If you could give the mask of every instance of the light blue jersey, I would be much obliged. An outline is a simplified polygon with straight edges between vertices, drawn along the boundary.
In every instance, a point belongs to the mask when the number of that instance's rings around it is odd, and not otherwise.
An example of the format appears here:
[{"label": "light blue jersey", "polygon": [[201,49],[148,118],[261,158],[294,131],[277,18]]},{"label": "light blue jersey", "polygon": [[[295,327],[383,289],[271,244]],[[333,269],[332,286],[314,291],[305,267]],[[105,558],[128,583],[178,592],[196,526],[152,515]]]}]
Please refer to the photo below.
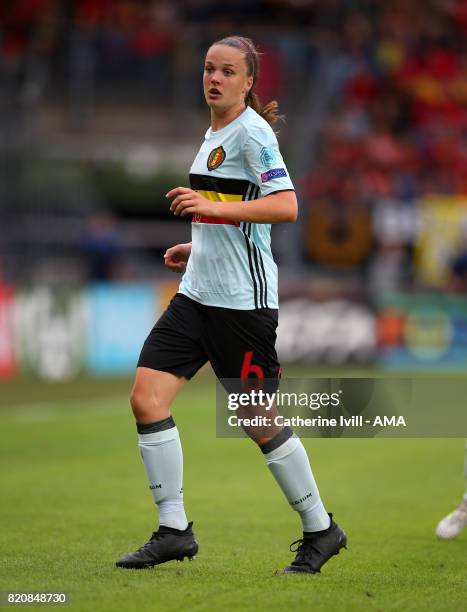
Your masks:
[{"label": "light blue jersey", "polygon": [[[192,251],[178,291],[205,305],[244,310],[263,308],[278,308],[277,279],[277,268],[272,255],[270,244],[270,224],[247,223],[194,215],[192,222]],[[274,192],[294,189],[279,149],[277,139],[270,125],[249,106],[241,115],[222,129],[214,131],[209,127],[204,141],[190,169],[190,186],[211,201],[244,201],[247,207],[249,201],[266,196]]]}]

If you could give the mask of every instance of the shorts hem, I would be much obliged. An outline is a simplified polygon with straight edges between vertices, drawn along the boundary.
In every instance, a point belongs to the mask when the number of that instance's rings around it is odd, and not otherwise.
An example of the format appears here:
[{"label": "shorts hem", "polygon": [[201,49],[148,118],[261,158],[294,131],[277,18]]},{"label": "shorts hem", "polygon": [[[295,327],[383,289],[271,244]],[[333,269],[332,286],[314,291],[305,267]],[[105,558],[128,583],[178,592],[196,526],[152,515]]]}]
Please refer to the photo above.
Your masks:
[{"label": "shorts hem", "polygon": [[147,364],[142,362],[138,362],[136,368],[142,367],[158,371],[169,373],[181,378],[186,378],[187,380],[191,380],[197,372],[197,371],[190,374],[180,371],[180,369],[176,367],[172,367],[156,366],[152,364]]}]

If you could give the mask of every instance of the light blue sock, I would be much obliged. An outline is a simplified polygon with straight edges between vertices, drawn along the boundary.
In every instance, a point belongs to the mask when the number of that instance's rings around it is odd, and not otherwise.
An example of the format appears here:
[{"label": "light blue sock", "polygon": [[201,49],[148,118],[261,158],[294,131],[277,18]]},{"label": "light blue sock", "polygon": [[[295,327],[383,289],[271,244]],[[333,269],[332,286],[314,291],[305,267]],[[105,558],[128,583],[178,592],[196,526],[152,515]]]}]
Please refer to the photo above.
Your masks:
[{"label": "light blue sock", "polygon": [[159,524],[181,530],[186,530],[188,523],[184,508],[182,483],[183,479],[183,455],[178,430],[174,425],[173,427],[152,433],[138,433],[139,447],[154,500],[159,508]]},{"label": "light blue sock", "polygon": [[268,466],[277,482],[283,491],[293,510],[297,511],[301,518],[304,532],[322,531],[330,526],[330,518],[324,507],[311,469],[306,451],[300,439],[293,435],[278,447],[265,455]]}]

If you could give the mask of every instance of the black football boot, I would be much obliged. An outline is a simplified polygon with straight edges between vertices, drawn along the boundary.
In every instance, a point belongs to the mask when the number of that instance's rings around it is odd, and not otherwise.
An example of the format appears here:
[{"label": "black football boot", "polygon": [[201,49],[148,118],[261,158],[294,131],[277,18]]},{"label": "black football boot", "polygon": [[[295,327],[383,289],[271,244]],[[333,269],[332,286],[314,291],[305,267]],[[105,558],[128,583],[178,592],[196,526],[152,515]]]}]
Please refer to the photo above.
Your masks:
[{"label": "black football boot", "polygon": [[[333,556],[338,554],[341,548],[346,547],[347,539],[345,532],[332,520],[332,514],[329,514],[331,521],[329,528],[318,532],[303,532],[303,538],[293,542],[290,546],[290,550],[297,553],[296,557],[292,563],[284,569],[284,573],[315,573],[319,572],[322,566]],[[297,548],[292,547],[297,544]]]},{"label": "black football boot", "polygon": [[177,560],[182,561],[186,557],[193,560],[198,551],[198,544],[194,536],[192,529],[192,522],[190,522],[187,528],[183,531],[164,526],[160,526],[157,532],[153,533],[149,541],[135,552],[129,553],[116,562],[117,567],[132,569],[139,569],[151,567],[172,560]]}]

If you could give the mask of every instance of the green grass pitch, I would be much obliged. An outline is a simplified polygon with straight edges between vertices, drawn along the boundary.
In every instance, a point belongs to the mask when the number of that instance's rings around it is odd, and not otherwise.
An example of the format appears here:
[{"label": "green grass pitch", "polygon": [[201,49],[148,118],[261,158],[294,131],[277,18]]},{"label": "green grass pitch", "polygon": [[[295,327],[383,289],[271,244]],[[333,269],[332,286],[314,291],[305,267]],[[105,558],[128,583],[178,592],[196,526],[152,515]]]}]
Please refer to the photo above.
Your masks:
[{"label": "green grass pitch", "polygon": [[212,377],[204,374],[189,384],[177,402],[173,413],[182,436],[185,464],[184,490],[187,510],[201,548],[195,561],[173,562],[144,571],[116,569],[114,560],[144,543],[155,527],[156,513],[136,445],[136,433],[126,397],[130,380],[80,381],[73,386],[32,383],[0,383],[1,520],[0,543],[0,590],[67,592],[70,598],[66,610],[106,611],[127,610],[238,610],[389,611],[393,610],[454,611],[467,609],[467,533],[453,542],[438,542],[434,536],[435,523],[459,502],[463,489],[463,441],[459,439],[404,440],[390,439],[304,440],[325,504],[348,534],[348,549],[332,559],[318,575],[281,575],[276,573],[294,558],[287,546],[301,535],[298,515],[291,510],[273,480],[258,449],[248,440],[215,438],[214,385]]}]

